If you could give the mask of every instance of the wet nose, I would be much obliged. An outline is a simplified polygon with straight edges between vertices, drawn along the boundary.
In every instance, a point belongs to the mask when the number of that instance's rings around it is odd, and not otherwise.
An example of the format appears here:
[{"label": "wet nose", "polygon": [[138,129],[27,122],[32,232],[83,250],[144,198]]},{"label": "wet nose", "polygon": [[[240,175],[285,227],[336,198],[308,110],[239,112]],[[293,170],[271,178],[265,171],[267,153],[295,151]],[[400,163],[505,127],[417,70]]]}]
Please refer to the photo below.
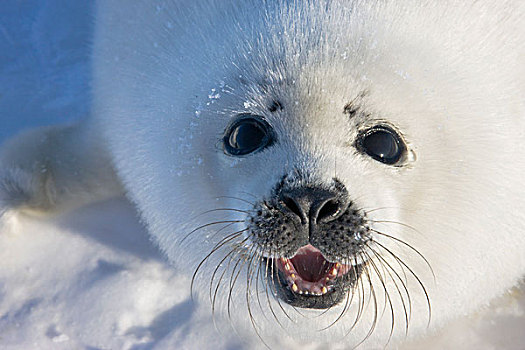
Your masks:
[{"label": "wet nose", "polygon": [[344,189],[338,189],[332,190],[315,187],[301,187],[288,190],[285,190],[280,193],[280,199],[283,206],[286,211],[293,216],[297,216],[303,224],[316,225],[320,223],[325,223],[334,220],[344,213],[348,207],[348,202],[346,198]]}]

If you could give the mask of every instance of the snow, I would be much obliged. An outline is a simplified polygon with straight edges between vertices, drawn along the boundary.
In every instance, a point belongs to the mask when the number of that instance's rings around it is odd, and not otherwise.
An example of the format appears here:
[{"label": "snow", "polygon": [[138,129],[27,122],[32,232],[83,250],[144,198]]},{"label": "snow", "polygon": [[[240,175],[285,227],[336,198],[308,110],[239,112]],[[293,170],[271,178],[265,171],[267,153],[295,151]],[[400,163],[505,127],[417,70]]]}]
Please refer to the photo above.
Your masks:
[{"label": "snow", "polygon": [[198,342],[193,338],[198,336],[204,349],[212,342],[200,333],[213,334],[213,330],[205,330],[212,326],[206,314],[198,316],[197,303],[192,302],[189,292],[189,279],[166,263],[160,253],[150,242],[144,228],[140,225],[130,204],[120,198],[54,217],[36,218],[10,213],[4,220],[0,240],[0,257],[2,264],[0,271],[0,349],[134,349],[169,348],[192,348]]},{"label": "snow", "polygon": [[[201,307],[189,294],[189,276],[167,264],[159,250],[151,243],[132,206],[124,199],[115,199],[51,217],[32,217],[10,212],[0,221],[0,349],[240,349],[249,347],[232,335],[220,334],[213,327],[208,306]],[[74,120],[89,113],[89,37],[92,26],[92,1],[51,0],[29,1],[4,0],[0,6],[0,142],[25,128]],[[461,318],[436,334],[408,345],[405,349],[513,349],[525,347],[525,300],[522,289],[517,288],[478,314]]]}]

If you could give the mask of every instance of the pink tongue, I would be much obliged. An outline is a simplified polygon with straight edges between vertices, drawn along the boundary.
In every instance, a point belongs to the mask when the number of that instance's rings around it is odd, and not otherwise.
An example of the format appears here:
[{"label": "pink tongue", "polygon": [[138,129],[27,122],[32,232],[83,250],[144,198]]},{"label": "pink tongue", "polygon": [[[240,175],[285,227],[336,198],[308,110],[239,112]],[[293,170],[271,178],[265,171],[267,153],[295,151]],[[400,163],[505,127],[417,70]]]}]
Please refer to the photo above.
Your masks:
[{"label": "pink tongue", "polygon": [[302,279],[311,282],[316,282],[326,277],[330,269],[333,264],[329,262],[324,258],[319,250],[311,245],[306,245],[298,250],[295,256],[290,259],[295,269]]}]

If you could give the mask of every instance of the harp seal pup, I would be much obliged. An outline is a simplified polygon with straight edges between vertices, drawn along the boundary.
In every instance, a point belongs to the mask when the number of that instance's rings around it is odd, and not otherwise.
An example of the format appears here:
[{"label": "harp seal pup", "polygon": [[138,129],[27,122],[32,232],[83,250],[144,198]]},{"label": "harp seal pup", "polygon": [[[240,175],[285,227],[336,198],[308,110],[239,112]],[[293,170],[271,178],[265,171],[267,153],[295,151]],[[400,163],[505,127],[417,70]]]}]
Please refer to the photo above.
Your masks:
[{"label": "harp seal pup", "polygon": [[124,6],[118,0],[98,1],[93,51],[93,114],[77,125],[48,127],[23,134],[6,143],[1,150],[0,202],[4,210],[28,210],[37,213],[57,211],[124,192],[135,204],[156,242],[172,263],[195,275],[193,290],[212,304],[217,318],[229,314],[236,333],[245,339],[257,337],[268,345],[320,342],[332,347],[383,347],[440,327],[453,318],[473,312],[518,283],[525,271],[525,187],[522,180],[525,168],[524,101],[525,91],[523,1],[350,1],[135,1]]}]

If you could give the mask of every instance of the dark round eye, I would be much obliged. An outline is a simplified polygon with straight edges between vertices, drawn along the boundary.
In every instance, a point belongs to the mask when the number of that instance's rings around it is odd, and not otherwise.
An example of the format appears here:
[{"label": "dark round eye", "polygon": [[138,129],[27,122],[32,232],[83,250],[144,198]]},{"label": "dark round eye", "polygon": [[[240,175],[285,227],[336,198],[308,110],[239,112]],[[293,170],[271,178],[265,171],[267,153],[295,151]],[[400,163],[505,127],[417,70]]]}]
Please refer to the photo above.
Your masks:
[{"label": "dark round eye", "polygon": [[237,156],[244,155],[257,151],[267,146],[272,142],[271,129],[269,125],[264,120],[259,117],[249,115],[251,116],[243,116],[229,127],[223,139],[225,150],[228,154]]},{"label": "dark round eye", "polygon": [[397,164],[406,152],[406,147],[400,136],[394,131],[388,127],[382,126],[376,126],[364,132],[360,137],[357,144],[359,149],[367,154],[374,159],[386,164],[391,165]]}]

